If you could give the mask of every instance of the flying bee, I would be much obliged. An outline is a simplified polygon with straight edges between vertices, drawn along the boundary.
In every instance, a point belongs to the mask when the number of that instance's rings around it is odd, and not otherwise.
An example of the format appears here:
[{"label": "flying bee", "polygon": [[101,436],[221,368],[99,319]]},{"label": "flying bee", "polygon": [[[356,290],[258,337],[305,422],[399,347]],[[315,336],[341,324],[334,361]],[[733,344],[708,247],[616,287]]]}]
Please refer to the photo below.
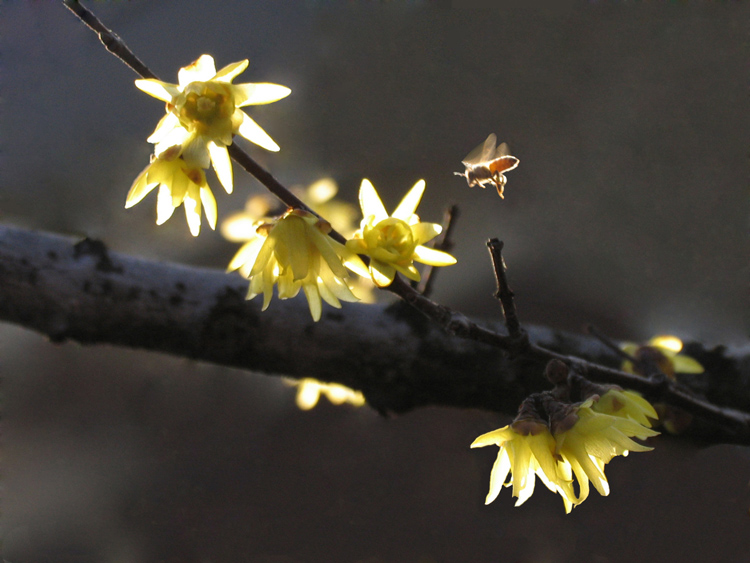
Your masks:
[{"label": "flying bee", "polygon": [[504,186],[507,180],[504,173],[518,167],[519,159],[509,154],[508,146],[505,142],[496,148],[497,136],[492,132],[485,141],[473,150],[463,159],[462,163],[467,169],[463,172],[455,172],[454,174],[466,178],[469,188],[478,185],[484,188],[487,183],[495,186],[500,197],[503,198]]}]

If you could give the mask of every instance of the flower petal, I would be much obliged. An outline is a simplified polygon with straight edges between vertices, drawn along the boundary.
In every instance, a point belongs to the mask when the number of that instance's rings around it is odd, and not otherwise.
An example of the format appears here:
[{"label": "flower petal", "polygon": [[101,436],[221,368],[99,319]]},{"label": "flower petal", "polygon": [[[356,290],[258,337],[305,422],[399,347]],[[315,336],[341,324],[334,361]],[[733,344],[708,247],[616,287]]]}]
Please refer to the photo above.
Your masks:
[{"label": "flower petal", "polygon": [[233,174],[231,162],[228,152],[225,146],[218,144],[213,141],[208,141],[207,146],[213,167],[221,183],[224,187],[227,193],[231,194],[233,190]]},{"label": "flower petal", "polygon": [[178,73],[178,80],[180,88],[183,89],[189,84],[193,82],[203,82],[211,80],[215,76],[216,72],[213,57],[209,55],[205,54],[189,65],[180,69]]},{"label": "flower petal", "polygon": [[396,271],[391,265],[382,263],[382,262],[372,259],[370,262],[369,272],[374,283],[379,287],[385,287],[391,284],[394,280]]},{"label": "flower petal", "polygon": [[271,103],[287,97],[291,93],[291,89],[287,87],[275,84],[267,83],[245,83],[243,84],[233,85],[234,100],[237,107],[243,107],[249,105],[258,105]]},{"label": "flower petal", "polygon": [[446,266],[455,264],[457,261],[453,256],[445,252],[422,246],[417,246],[414,251],[414,259],[422,263],[434,266]]},{"label": "flower petal", "polygon": [[173,129],[180,126],[179,119],[173,113],[169,112],[162,117],[152,134],[147,138],[147,142],[152,143],[159,143],[167,134],[171,133]]},{"label": "flower petal", "polygon": [[363,179],[359,191],[359,198],[360,204],[365,220],[372,216],[372,223],[376,224],[385,219],[388,218],[388,214],[377,192],[371,182],[367,179]]},{"label": "flower petal", "polygon": [[157,215],[156,224],[161,225],[167,221],[172,215],[175,209],[175,208],[172,204],[172,197],[169,189],[164,183],[159,188],[157,200]]},{"label": "flower petal", "polygon": [[148,173],[152,165],[149,165],[141,172],[133,183],[127,195],[126,199],[125,208],[130,208],[138,203],[158,185],[159,181],[148,181]]},{"label": "flower petal", "polygon": [[180,94],[179,86],[154,79],[139,79],[134,82],[137,88],[150,95],[165,102],[170,102]]},{"label": "flower petal", "polygon": [[697,374],[703,373],[705,371],[702,365],[694,359],[688,356],[678,354],[672,359],[674,366],[674,370],[676,373]]},{"label": "flower petal", "polygon": [[251,118],[246,114],[240,110],[236,110],[242,115],[242,121],[236,132],[246,139],[270,151],[276,152],[280,150],[280,148],[262,128]]},{"label": "flower petal", "polygon": [[442,227],[435,223],[417,223],[411,226],[412,234],[417,245],[425,244],[434,238],[442,232]]},{"label": "flower petal", "polygon": [[418,181],[404,197],[392,215],[394,217],[408,222],[409,220],[415,212],[424,192],[426,183],[423,179]]},{"label": "flower petal", "polygon": [[247,59],[240,61],[227,65],[217,72],[215,74],[211,79],[220,82],[231,83],[234,78],[243,72],[247,67],[249,62]]},{"label": "flower petal", "polygon": [[217,204],[210,188],[202,186],[200,188],[200,199],[203,205],[208,223],[212,230],[215,230],[217,219]]},{"label": "flower petal", "polygon": [[192,197],[186,197],[183,202],[183,205],[188,225],[192,236],[196,237],[200,234],[201,218],[200,214],[201,212],[201,208],[200,201],[195,199]]},{"label": "flower petal", "polygon": [[307,298],[309,307],[313,320],[317,322],[321,318],[322,308],[321,298],[318,289],[317,285],[307,283],[303,285],[303,289]]}]

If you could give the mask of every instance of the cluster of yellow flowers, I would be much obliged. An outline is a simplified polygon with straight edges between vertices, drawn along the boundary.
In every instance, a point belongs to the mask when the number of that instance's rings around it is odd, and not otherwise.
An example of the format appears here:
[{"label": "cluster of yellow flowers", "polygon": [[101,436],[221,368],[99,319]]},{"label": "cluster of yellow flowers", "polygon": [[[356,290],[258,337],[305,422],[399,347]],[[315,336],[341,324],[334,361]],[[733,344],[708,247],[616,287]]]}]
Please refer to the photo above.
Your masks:
[{"label": "cluster of yellow flowers", "polygon": [[[503,486],[513,487],[513,496],[517,498],[516,506],[520,506],[533,494],[536,476],[550,490],[561,495],[567,513],[589,496],[589,481],[603,497],[609,494],[609,486],[603,467],[618,455],[626,456],[630,451],[648,451],[653,449],[631,440],[635,437],[642,440],[659,434],[650,428],[657,415],[653,407],[638,394],[612,387],[600,395],[594,395],[579,403],[571,404],[562,403],[542,394],[531,395],[524,403],[517,418],[509,425],[478,437],[472,444],[471,448],[495,445],[500,447],[497,459],[492,469],[486,505],[495,500]],[[540,416],[540,402],[545,405],[541,408],[548,416]],[[574,476],[578,484],[578,494],[574,488]]]},{"label": "cluster of yellow flowers", "polygon": [[196,237],[200,230],[202,204],[211,229],[215,228],[217,217],[216,201],[209,187],[203,170],[212,165],[227,194],[233,191],[233,178],[231,162],[226,147],[232,144],[233,135],[237,134],[270,151],[278,151],[279,147],[258,124],[239,108],[246,106],[271,103],[289,95],[291,89],[277,84],[259,83],[232,84],[232,80],[247,68],[248,60],[233,63],[216,72],[212,56],[204,55],[178,72],[179,84],[172,84],[153,79],[136,80],[136,87],[166,103],[166,114],[147,140],[156,145],[152,161],[135,180],[128,194],[125,207],[130,208],[139,202],[158,185],[157,212],[157,224],[162,224],[170,218],[176,208],[183,204],[191,233]]},{"label": "cluster of yellow flowers", "polygon": [[[268,307],[275,285],[280,299],[295,297],[301,289],[306,295],[313,320],[320,320],[323,301],[340,308],[340,302],[360,300],[352,293],[347,269],[373,281],[379,288],[391,285],[398,271],[415,282],[421,278],[414,261],[438,267],[456,263],[450,254],[423,246],[441,232],[441,225],[421,222],[415,212],[426,187],[422,179],[407,193],[392,215],[388,214],[370,180],[363,180],[359,197],[364,219],[344,246],[330,237],[331,224],[306,211],[290,208],[278,217],[257,217],[245,222],[230,235],[245,242],[229,265],[229,270],[239,270],[250,282],[248,299],[264,294],[263,310]],[[212,56],[204,55],[178,72],[179,84],[171,84],[156,80],[136,80],[136,86],[166,103],[166,113],[148,140],[156,145],[151,164],[136,178],[127,197],[126,209],[136,204],[158,185],[157,224],[163,224],[182,203],[193,236],[199,235],[202,206],[212,230],[217,222],[217,206],[203,170],[212,165],[220,181],[229,194],[233,189],[232,168],[227,149],[236,133],[269,150],[278,151],[279,147],[240,107],[277,101],[290,93],[290,89],[276,84],[231,84],[232,80],[248,66],[247,60],[231,64],[216,72]],[[358,255],[370,257],[368,268]]]}]

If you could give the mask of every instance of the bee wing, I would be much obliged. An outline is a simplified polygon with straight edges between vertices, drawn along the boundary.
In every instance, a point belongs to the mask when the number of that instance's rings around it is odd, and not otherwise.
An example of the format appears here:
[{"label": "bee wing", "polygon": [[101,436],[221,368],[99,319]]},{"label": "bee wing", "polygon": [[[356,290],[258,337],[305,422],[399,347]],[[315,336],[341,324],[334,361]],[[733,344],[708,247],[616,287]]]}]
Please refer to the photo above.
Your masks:
[{"label": "bee wing", "polygon": [[503,142],[497,148],[493,157],[497,158],[510,155],[510,153],[509,148],[507,143]]},{"label": "bee wing", "polygon": [[477,164],[481,162],[485,162],[492,159],[495,152],[495,148],[497,139],[496,135],[493,133],[488,136],[486,140],[474,149],[463,159],[462,163],[465,165],[470,165]]}]

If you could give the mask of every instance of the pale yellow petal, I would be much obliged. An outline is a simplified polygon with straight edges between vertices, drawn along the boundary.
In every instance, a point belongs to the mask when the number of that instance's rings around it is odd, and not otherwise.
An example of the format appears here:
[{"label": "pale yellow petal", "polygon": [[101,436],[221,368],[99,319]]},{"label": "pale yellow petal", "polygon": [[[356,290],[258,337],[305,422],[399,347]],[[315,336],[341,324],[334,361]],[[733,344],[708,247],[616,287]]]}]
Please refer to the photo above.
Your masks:
[{"label": "pale yellow petal", "polygon": [[[191,144],[193,136],[188,130],[182,127],[175,127],[170,130],[165,132],[160,139],[155,145],[154,152],[157,157],[164,157],[168,150],[175,157],[179,156],[184,151],[183,146]],[[150,136],[148,142],[154,142]],[[173,151],[172,147],[181,147]]]},{"label": "pale yellow petal", "polygon": [[484,504],[489,504],[495,500],[499,494],[511,469],[511,463],[506,449],[501,447],[496,460],[493,465],[490,476],[490,487]]},{"label": "pale yellow petal", "polygon": [[359,199],[364,218],[373,217],[372,223],[376,224],[385,219],[388,218],[388,214],[377,192],[371,182],[367,179],[363,179],[359,191]]},{"label": "pale yellow petal", "polygon": [[415,212],[424,192],[426,184],[424,180],[419,180],[404,197],[392,215],[394,217],[408,222],[409,220]]},{"label": "pale yellow petal", "polygon": [[280,85],[268,83],[246,83],[242,84],[234,85],[232,89],[234,93],[234,100],[237,107],[243,107],[249,105],[258,105],[271,103],[284,98],[291,93],[291,89]]},{"label": "pale yellow petal", "polygon": [[170,112],[163,116],[157,125],[154,131],[146,140],[150,143],[159,143],[166,135],[170,134],[175,127],[180,127],[179,117]]},{"label": "pale yellow petal", "polygon": [[130,208],[138,203],[158,185],[158,181],[148,181],[148,173],[152,165],[149,165],[141,172],[133,183],[127,195],[126,199],[125,208]]},{"label": "pale yellow petal", "polygon": [[200,200],[197,200],[192,197],[186,197],[183,202],[183,204],[187,221],[192,236],[196,237],[200,234],[201,218],[201,209]]},{"label": "pale yellow petal", "polygon": [[391,284],[394,280],[396,271],[392,266],[385,264],[373,259],[370,263],[369,272],[374,283],[379,287],[385,287]]},{"label": "pale yellow petal", "polygon": [[676,373],[699,374],[705,371],[703,366],[693,358],[678,353],[672,360],[674,365],[674,370]]},{"label": "pale yellow petal", "polygon": [[229,83],[247,68],[249,61],[247,59],[227,65],[217,72],[212,78],[212,80]]},{"label": "pale yellow petal", "polygon": [[272,257],[277,243],[277,238],[273,236],[273,230],[270,235],[266,239],[258,253],[254,266],[250,273],[250,276],[254,276],[260,273],[265,269]]},{"label": "pale yellow petal", "polygon": [[136,87],[148,94],[156,98],[165,102],[170,102],[180,94],[179,86],[154,79],[139,79],[135,81]]},{"label": "pale yellow petal", "polygon": [[417,245],[422,245],[434,238],[442,232],[442,228],[440,225],[433,223],[418,223],[411,226],[412,234]]},{"label": "pale yellow petal", "polygon": [[434,266],[446,266],[455,264],[457,261],[453,256],[445,252],[422,246],[417,246],[414,251],[414,259],[422,263]]},{"label": "pale yellow petal", "polygon": [[229,271],[233,271],[246,264],[254,264],[265,239],[260,237],[258,237],[244,244],[238,251],[229,263],[227,270]]},{"label": "pale yellow petal", "polygon": [[207,146],[213,167],[220,181],[227,193],[231,194],[233,190],[233,172],[230,158],[226,147],[213,141],[208,141]]},{"label": "pale yellow petal", "polygon": [[321,298],[316,285],[310,284],[303,284],[303,289],[307,298],[312,318],[316,322],[320,320],[322,312],[322,307]]},{"label": "pale yellow petal", "polygon": [[215,230],[217,219],[217,206],[216,201],[210,189],[202,186],[200,189],[200,199],[204,208],[208,223],[211,229]]},{"label": "pale yellow petal", "polygon": [[495,445],[502,446],[507,441],[511,439],[515,435],[508,425],[499,429],[481,435],[474,440],[470,447],[472,448],[483,447],[490,445]]},{"label": "pale yellow petal", "polygon": [[184,89],[189,84],[193,82],[205,82],[211,80],[216,74],[214,60],[212,56],[205,54],[189,65],[180,69],[178,73],[178,78],[179,86]]},{"label": "pale yellow petal", "polygon": [[167,221],[171,217],[174,212],[175,208],[172,204],[172,197],[168,187],[166,185],[162,184],[159,189],[157,199],[157,215],[156,224],[161,225]]},{"label": "pale yellow petal", "polygon": [[243,137],[267,150],[275,152],[279,151],[281,149],[262,128],[251,118],[246,114],[240,110],[236,111],[242,114],[242,120],[236,132]]}]

